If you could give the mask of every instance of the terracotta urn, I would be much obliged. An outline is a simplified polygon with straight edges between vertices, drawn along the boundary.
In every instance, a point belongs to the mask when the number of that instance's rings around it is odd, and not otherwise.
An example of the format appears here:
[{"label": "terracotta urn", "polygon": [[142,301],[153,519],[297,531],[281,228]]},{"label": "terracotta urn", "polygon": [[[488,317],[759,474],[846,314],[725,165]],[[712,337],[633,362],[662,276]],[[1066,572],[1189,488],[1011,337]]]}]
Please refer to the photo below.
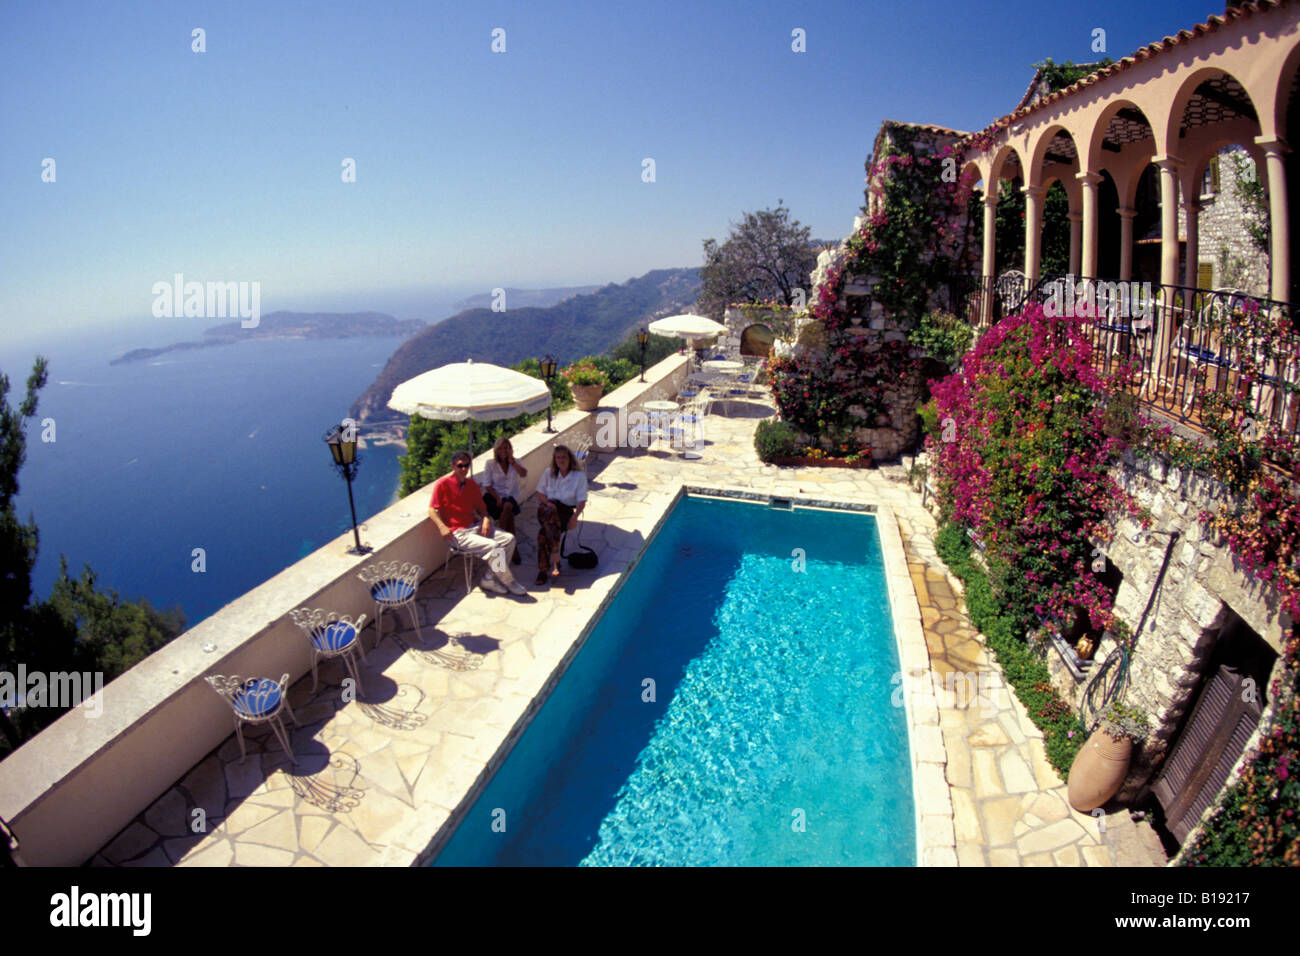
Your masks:
[{"label": "terracotta urn", "polygon": [[570,388],[578,410],[585,411],[595,410],[603,393],[603,386],[598,384],[594,385],[581,385],[571,384]]},{"label": "terracotta urn", "polygon": [[1068,780],[1068,797],[1070,805],[1076,810],[1087,813],[1107,802],[1121,787],[1129,768],[1133,743],[1128,737],[1114,738],[1103,727],[1091,735],[1072,763]]}]

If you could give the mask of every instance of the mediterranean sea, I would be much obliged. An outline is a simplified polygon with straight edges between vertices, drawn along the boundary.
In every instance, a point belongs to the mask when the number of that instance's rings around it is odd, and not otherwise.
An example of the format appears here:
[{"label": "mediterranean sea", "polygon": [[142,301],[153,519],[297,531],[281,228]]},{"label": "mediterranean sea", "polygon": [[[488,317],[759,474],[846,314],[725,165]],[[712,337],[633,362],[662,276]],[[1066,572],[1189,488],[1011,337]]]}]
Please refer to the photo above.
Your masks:
[{"label": "mediterranean sea", "polygon": [[[346,485],[333,466],[322,436],[345,417],[350,404],[365,390],[403,339],[396,337],[269,340],[170,352],[152,359],[110,366],[109,361],[130,349],[197,339],[209,321],[160,329],[157,322],[136,331],[95,332],[23,351],[12,346],[0,348],[0,369],[10,378],[9,404],[19,406],[37,352],[50,359],[49,382],[40,392],[37,415],[27,423],[27,455],[15,504],[18,520],[36,519],[40,549],[32,588],[41,598],[49,595],[63,554],[74,579],[88,563],[96,573],[99,589],[114,589],[125,599],[147,598],[157,607],[181,606],[190,626],[351,528]],[[354,487],[359,524],[394,501],[399,479],[398,446],[367,446]],[[204,571],[196,570],[196,549],[202,549]]]}]

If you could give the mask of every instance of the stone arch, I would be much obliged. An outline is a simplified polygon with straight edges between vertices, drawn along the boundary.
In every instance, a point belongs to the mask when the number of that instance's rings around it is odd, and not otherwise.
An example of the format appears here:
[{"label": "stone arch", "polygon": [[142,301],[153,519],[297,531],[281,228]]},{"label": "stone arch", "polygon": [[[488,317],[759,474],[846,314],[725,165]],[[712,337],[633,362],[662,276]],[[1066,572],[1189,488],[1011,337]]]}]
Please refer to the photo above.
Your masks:
[{"label": "stone arch", "polygon": [[1134,100],[1120,97],[1110,101],[1098,116],[1091,130],[1086,147],[1087,163],[1082,168],[1091,172],[1109,171],[1117,183],[1126,178],[1127,167],[1134,164],[1133,158],[1143,153],[1154,154],[1156,132],[1150,114]]},{"label": "stone arch", "polygon": [[[1256,136],[1260,135],[1257,107],[1248,88],[1229,71],[1219,66],[1207,66],[1191,72],[1184,78],[1175,96],[1170,100],[1161,143],[1161,155],[1185,158],[1186,146],[1179,141],[1187,137],[1187,131],[1221,123],[1226,119],[1236,119],[1243,116],[1253,122]],[[1243,114],[1241,106],[1247,107],[1248,113]]]},{"label": "stone arch", "polygon": [[[1272,134],[1278,136],[1288,143],[1295,141],[1300,131],[1291,129],[1288,120],[1291,102],[1300,92],[1300,43],[1290,51],[1283,63],[1271,94],[1271,109],[1260,111],[1261,121],[1271,116]],[[1271,135],[1267,130],[1262,135]]]},{"label": "stone arch", "polygon": [[766,357],[771,354],[775,335],[770,327],[761,323],[755,323],[745,327],[740,333],[740,355],[745,356],[755,356]]},{"label": "stone arch", "polygon": [[1063,180],[1063,176],[1058,173],[1048,173],[1046,168],[1050,165],[1065,167],[1073,166],[1075,174],[1081,169],[1078,142],[1073,130],[1060,123],[1054,123],[1046,128],[1037,138],[1031,152],[1030,166],[1031,172],[1030,184],[1048,185],[1044,175],[1050,175]]},{"label": "stone arch", "polygon": [[998,148],[990,162],[989,173],[985,181],[987,186],[991,191],[993,184],[1005,179],[1014,179],[1017,175],[1023,180],[1026,175],[1027,168],[1022,156],[1015,146],[1008,143]]}]

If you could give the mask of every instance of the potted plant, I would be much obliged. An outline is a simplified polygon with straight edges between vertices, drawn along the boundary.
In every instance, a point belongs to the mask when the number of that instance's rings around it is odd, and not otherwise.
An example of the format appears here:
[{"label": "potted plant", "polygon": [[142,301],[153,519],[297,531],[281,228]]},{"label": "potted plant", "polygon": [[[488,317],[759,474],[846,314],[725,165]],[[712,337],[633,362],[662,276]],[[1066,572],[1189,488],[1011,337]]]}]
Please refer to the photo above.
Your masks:
[{"label": "potted plant", "polygon": [[561,374],[569,383],[577,408],[582,411],[593,411],[608,384],[608,377],[589,359],[581,359],[562,370]]},{"label": "potted plant", "polygon": [[1139,709],[1113,701],[1099,715],[1099,725],[1076,756],[1068,774],[1068,794],[1070,806],[1079,811],[1087,813],[1107,802],[1120,788],[1127,774],[1131,761],[1133,745],[1145,739],[1148,728],[1147,716]]}]

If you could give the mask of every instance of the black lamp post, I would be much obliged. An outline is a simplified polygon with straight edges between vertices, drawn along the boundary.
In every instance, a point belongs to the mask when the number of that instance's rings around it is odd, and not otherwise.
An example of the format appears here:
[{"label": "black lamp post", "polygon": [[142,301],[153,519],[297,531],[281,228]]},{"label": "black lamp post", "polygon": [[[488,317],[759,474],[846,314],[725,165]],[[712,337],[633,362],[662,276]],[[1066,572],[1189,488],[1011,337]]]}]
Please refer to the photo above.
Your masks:
[{"label": "black lamp post", "polygon": [[355,547],[348,549],[348,553],[356,555],[370,554],[373,549],[362,545],[359,538],[352,487],[352,482],[357,472],[359,460],[356,454],[357,443],[356,439],[357,423],[349,417],[325,435],[324,439],[330,449],[334,465],[340,468],[341,474],[347,483],[354,535]]},{"label": "black lamp post", "polygon": [[[556,369],[556,361],[549,353],[541,361],[540,365],[543,378],[547,385],[549,391]],[[547,413],[547,425],[546,432],[551,433],[554,431],[551,422],[551,402],[548,402]],[[553,396],[551,400],[553,403]]]},{"label": "black lamp post", "polygon": [[640,379],[641,383],[645,381],[644,377],[646,361],[646,351],[648,340],[648,330],[643,326],[636,334],[636,339],[640,349],[641,373]]}]

